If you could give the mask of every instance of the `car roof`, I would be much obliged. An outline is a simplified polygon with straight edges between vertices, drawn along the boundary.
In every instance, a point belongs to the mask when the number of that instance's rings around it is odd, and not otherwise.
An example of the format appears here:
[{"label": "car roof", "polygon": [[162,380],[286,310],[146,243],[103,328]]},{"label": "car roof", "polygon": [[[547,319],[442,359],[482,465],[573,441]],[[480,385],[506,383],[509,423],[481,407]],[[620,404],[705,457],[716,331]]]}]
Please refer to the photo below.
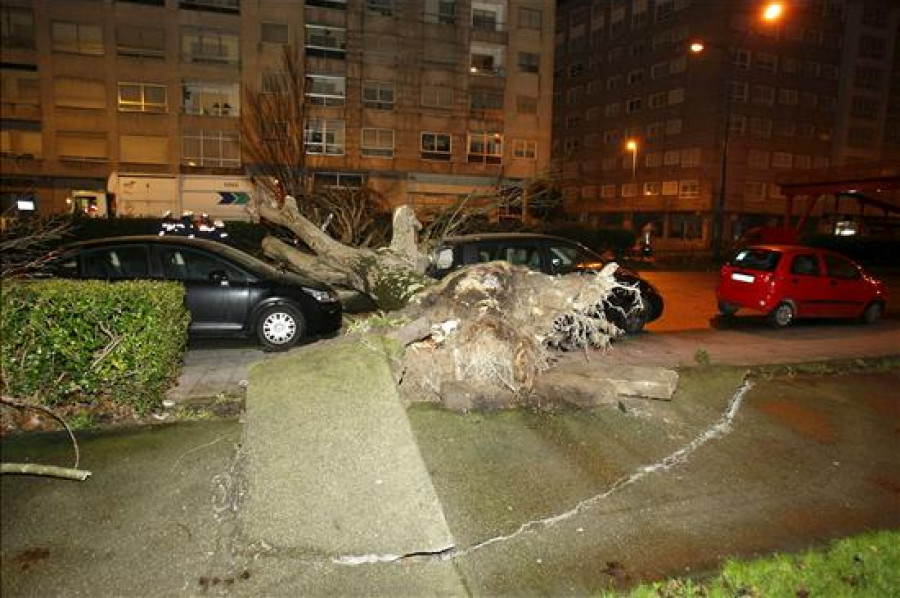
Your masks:
[{"label": "car roof", "polygon": [[202,239],[171,235],[135,235],[108,237],[86,240],[64,245],[60,250],[64,251],[96,247],[117,244],[150,243],[165,245],[175,245],[188,246],[215,250],[221,247],[221,243],[207,239]]},{"label": "car roof", "polygon": [[473,242],[488,241],[523,240],[539,240],[560,241],[580,245],[578,242],[561,237],[539,233],[511,232],[503,232],[501,233],[477,233],[448,237],[443,240],[443,244],[449,245],[453,245]]}]

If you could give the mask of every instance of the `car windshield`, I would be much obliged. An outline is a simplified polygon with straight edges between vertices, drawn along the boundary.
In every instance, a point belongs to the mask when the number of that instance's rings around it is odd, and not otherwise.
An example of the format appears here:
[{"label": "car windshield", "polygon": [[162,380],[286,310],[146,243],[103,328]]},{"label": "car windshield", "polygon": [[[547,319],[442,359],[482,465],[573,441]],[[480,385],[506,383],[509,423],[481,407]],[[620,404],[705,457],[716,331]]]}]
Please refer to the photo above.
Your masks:
[{"label": "car windshield", "polygon": [[760,271],[766,271],[770,272],[775,270],[782,256],[781,252],[765,249],[743,249],[736,253],[729,263],[730,265],[742,268]]}]

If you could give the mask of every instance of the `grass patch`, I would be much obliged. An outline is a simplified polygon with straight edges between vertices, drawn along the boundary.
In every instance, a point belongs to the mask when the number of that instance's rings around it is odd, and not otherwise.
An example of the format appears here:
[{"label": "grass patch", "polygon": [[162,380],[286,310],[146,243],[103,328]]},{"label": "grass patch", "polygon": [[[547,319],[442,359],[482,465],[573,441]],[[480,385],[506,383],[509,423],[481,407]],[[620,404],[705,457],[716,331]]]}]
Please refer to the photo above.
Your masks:
[{"label": "grass patch", "polygon": [[770,557],[750,561],[728,560],[720,571],[712,577],[704,579],[681,578],[641,585],[624,594],[602,593],[602,597],[625,596],[632,598],[645,598],[732,597],[736,596],[757,597],[794,596],[801,597],[828,596],[833,598],[850,597],[882,597],[895,595],[900,585],[900,531],[879,531],[836,541],[824,550],[811,550],[799,555],[776,554]]}]

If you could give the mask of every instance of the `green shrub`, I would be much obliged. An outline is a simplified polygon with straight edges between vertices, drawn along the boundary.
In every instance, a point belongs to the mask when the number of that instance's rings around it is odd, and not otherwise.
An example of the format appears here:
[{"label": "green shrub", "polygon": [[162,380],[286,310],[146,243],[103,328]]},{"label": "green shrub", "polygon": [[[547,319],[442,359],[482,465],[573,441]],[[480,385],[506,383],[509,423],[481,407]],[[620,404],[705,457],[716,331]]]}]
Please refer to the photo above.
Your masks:
[{"label": "green shrub", "polygon": [[159,403],[178,372],[185,345],[189,316],[184,306],[184,288],[178,283],[150,281],[132,281],[112,283],[97,281],[44,280],[15,282],[4,281],[0,310],[2,339],[2,389],[4,394],[22,398],[33,397],[47,405],[70,403],[95,403],[111,400],[143,412]]}]

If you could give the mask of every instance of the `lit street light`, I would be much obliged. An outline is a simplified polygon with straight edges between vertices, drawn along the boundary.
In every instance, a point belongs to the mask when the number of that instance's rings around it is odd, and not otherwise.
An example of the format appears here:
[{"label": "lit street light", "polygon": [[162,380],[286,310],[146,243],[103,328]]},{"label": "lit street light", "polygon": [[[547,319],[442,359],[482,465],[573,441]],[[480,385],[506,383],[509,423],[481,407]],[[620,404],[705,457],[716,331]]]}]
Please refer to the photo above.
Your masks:
[{"label": "lit street light", "polygon": [[638,146],[637,141],[633,139],[629,139],[626,144],[626,149],[632,153],[632,181],[634,181],[636,173],[636,161]]},{"label": "lit street light", "polygon": [[[709,44],[702,40],[691,41],[689,48],[692,53],[700,55],[704,53],[708,47],[713,47],[724,52],[728,67],[724,78],[725,86],[723,97],[724,108],[723,112],[724,120],[722,133],[720,174],[717,195],[715,199],[713,215],[711,243],[714,261],[719,262],[722,258],[722,244],[724,233],[724,210],[726,198],[727,186],[728,152],[732,115],[731,78],[733,70],[733,63],[730,57],[727,46],[720,46]],[[764,5],[760,14],[763,22],[767,24],[772,24],[780,20],[784,14],[784,5],[779,2],[771,2]],[[750,33],[752,28],[748,27],[747,32],[736,41],[735,45],[740,45]]]}]

